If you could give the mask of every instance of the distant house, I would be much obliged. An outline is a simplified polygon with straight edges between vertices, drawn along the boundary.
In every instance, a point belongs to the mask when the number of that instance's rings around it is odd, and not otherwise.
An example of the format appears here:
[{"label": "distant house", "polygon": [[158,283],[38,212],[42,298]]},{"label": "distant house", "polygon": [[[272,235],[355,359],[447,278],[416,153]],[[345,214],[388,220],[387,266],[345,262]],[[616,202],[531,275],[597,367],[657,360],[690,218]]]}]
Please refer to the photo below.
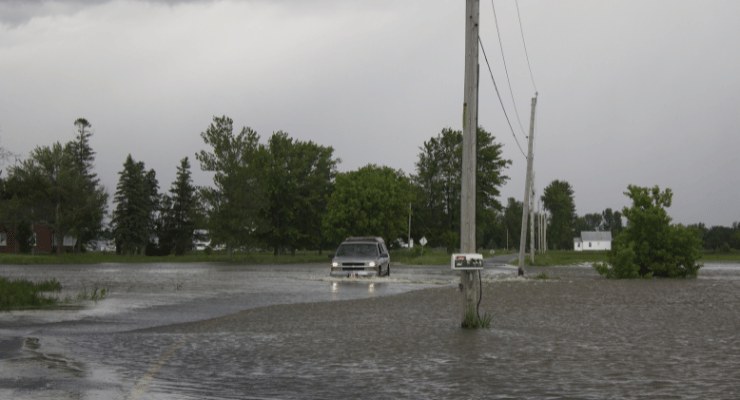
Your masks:
[{"label": "distant house", "polygon": [[611,250],[612,237],[611,232],[605,231],[582,231],[580,237],[574,238],[574,251],[602,251]]},{"label": "distant house", "polygon": [[[31,241],[31,245],[33,253],[52,253],[56,247],[56,239],[50,226],[42,223],[37,223],[32,225],[31,230],[32,234]],[[21,248],[21,244],[19,243],[14,230],[9,228],[4,225],[0,224],[0,253],[18,253]],[[70,249],[75,246],[77,239],[72,236],[66,235],[63,239],[63,248]]]}]

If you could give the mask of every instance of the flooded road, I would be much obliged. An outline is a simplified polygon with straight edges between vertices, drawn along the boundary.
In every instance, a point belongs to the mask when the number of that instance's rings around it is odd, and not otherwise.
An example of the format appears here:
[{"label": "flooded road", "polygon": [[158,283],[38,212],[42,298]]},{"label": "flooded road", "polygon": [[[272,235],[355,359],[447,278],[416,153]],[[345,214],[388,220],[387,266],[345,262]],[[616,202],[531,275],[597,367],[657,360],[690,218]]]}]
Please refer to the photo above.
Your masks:
[{"label": "flooded road", "polygon": [[[734,399],[740,396],[740,265],[707,265],[694,280],[605,281],[589,267],[554,267],[528,270],[529,279],[516,278],[516,268],[504,266],[486,269],[481,311],[494,315],[490,330],[466,331],[460,329],[460,296],[457,290],[458,275],[443,267],[393,267],[392,277],[367,280],[330,279],[325,265],[247,266],[197,265],[0,266],[0,275],[36,279],[58,278],[71,293],[96,287],[109,289],[108,298],[80,309],[0,313],[0,399],[181,399],[472,398],[639,398]],[[532,279],[542,272],[549,279]]]}]

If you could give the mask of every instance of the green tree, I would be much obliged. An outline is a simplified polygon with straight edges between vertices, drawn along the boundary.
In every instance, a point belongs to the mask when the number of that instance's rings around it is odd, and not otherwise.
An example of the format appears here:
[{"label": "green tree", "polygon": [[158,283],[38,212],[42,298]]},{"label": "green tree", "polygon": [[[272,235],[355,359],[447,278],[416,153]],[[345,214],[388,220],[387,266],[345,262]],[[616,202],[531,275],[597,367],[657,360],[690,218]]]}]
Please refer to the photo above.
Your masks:
[{"label": "green tree", "polygon": [[58,142],[50,146],[41,146],[34,149],[29,158],[9,170],[11,174],[23,188],[20,197],[26,215],[30,221],[47,224],[53,230],[55,247],[58,254],[62,251],[63,238],[70,232],[75,224],[80,201],[85,192],[86,187],[84,179],[76,165],[70,145],[64,146]]},{"label": "green tree", "polygon": [[135,162],[129,153],[124,163],[123,169],[119,174],[119,180],[114,198],[115,206],[111,222],[113,234],[116,242],[117,251],[122,254],[143,254],[155,232],[155,225],[159,204],[158,184],[154,170],[147,171],[143,162]]},{"label": "green tree", "polygon": [[606,208],[602,213],[602,230],[611,232],[614,237],[620,233],[623,228],[622,218],[622,214],[618,211],[614,211],[610,208]]},{"label": "green tree", "polygon": [[568,249],[572,248],[575,231],[576,214],[575,209],[574,192],[571,186],[567,181],[555,180],[545,188],[541,198],[544,206],[550,213],[549,225],[547,233],[548,243],[553,249]]},{"label": "green tree", "polygon": [[285,132],[276,132],[271,137],[265,150],[266,166],[262,169],[264,188],[268,201],[263,212],[265,227],[260,230],[265,243],[272,248],[276,256],[282,247],[294,251],[297,247],[304,246],[320,249],[323,235],[321,228],[321,218],[326,209],[328,200],[336,170],[336,160],[332,158],[333,149],[317,145],[312,142],[304,142],[292,139]]},{"label": "green tree", "polygon": [[162,196],[160,225],[159,246],[163,253],[169,254],[174,251],[174,255],[182,255],[192,248],[193,236],[196,226],[196,222],[199,218],[198,193],[192,181],[189,159],[186,157],[181,160],[177,170],[176,179],[172,184],[168,195]]},{"label": "green tree", "polygon": [[[518,248],[520,243],[521,228],[523,208],[523,203],[510,196],[507,201],[507,205],[504,212],[504,225],[508,235],[508,239],[507,242],[509,247]],[[529,240],[528,236],[527,240]]]},{"label": "green tree", "polygon": [[94,153],[89,143],[89,139],[92,135],[89,130],[90,125],[85,119],[78,119],[75,124],[79,127],[76,139],[63,145],[57,142],[49,146],[40,146],[35,148],[27,159],[9,168],[9,178],[4,209],[12,228],[17,234],[24,231],[19,224],[42,223],[52,227],[57,254],[62,251],[63,238],[68,235],[77,237],[76,250],[80,250],[83,244],[94,237],[99,232],[106,209],[108,196],[93,171]]},{"label": "green tree", "polygon": [[[416,174],[412,179],[417,188],[418,195],[414,210],[416,224],[415,231],[417,236],[425,235],[431,244],[442,244],[451,249],[459,245],[458,237],[460,224],[460,203],[462,156],[462,132],[444,128],[440,134],[423,143],[416,166]],[[499,189],[508,179],[504,172],[511,162],[502,158],[502,146],[495,142],[495,137],[481,127],[477,129],[476,213],[477,236],[482,237],[484,232],[490,232],[488,227],[496,213],[502,209],[501,205],[498,201]]]},{"label": "green tree", "polygon": [[584,231],[601,231],[603,224],[602,215],[598,213],[589,213],[582,216],[577,217],[575,224],[574,232],[577,236],[579,232]]},{"label": "green tree", "polygon": [[388,244],[400,237],[405,237],[407,233],[408,204],[412,201],[412,189],[410,180],[401,171],[370,164],[355,171],[337,174],[334,190],[329,199],[328,208],[324,218],[324,228],[334,244],[349,236],[382,236]]},{"label": "green tree", "polygon": [[623,213],[629,223],[613,241],[613,249],[608,258],[609,264],[599,264],[595,266],[601,274],[611,278],[630,278],[656,276],[665,277],[695,277],[701,265],[696,262],[701,255],[701,242],[696,230],[680,225],[671,224],[671,219],[666,210],[672,203],[672,192],[669,188],[661,191],[659,187],[648,188],[630,185],[625,193],[632,201],[632,206],[623,208]]},{"label": "green tree", "polygon": [[706,233],[704,237],[704,248],[714,251],[728,251],[731,247],[730,245],[734,231],[732,228],[724,226],[712,226]]},{"label": "green tree", "polygon": [[259,229],[265,226],[262,220],[266,199],[261,170],[265,164],[264,151],[260,151],[259,136],[252,129],[245,127],[235,135],[232,118],[223,116],[214,118],[207,130],[200,134],[205,144],[211,147],[210,151],[202,150],[195,155],[200,164],[202,170],[214,173],[213,181],[214,187],[202,189],[201,194],[207,205],[209,234],[213,242],[225,245],[230,253],[240,247],[258,244]]},{"label": "green tree", "polygon": [[74,124],[77,128],[77,134],[74,140],[68,144],[77,169],[82,178],[81,185],[85,187],[73,209],[73,223],[70,230],[78,239],[76,243],[76,251],[82,250],[82,245],[97,237],[101,231],[105,214],[107,209],[108,195],[94,171],[95,153],[89,142],[92,135],[90,129],[91,125],[85,118],[78,118]]}]

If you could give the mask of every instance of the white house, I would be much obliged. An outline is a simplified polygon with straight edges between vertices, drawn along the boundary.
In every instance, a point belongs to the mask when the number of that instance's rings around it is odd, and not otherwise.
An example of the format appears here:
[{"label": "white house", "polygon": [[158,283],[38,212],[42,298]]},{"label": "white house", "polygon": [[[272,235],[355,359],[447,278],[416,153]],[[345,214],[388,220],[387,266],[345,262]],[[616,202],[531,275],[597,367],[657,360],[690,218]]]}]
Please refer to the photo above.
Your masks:
[{"label": "white house", "polygon": [[611,245],[612,239],[611,232],[605,231],[582,231],[580,237],[574,238],[574,251],[602,251],[611,250]]}]

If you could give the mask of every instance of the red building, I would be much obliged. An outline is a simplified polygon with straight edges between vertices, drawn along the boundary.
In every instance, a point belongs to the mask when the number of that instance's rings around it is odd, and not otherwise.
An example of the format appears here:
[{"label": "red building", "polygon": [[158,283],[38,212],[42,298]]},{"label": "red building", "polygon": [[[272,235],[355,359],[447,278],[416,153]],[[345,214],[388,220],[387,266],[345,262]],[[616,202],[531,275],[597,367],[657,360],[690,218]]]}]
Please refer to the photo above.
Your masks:
[{"label": "red building", "polygon": [[[55,248],[55,242],[52,228],[45,224],[33,224],[32,229],[32,251],[35,253],[51,253]],[[17,230],[9,229],[4,225],[0,224],[0,253],[16,253],[20,252],[21,248],[20,244],[17,239]],[[65,237],[65,246],[67,241]]]}]

